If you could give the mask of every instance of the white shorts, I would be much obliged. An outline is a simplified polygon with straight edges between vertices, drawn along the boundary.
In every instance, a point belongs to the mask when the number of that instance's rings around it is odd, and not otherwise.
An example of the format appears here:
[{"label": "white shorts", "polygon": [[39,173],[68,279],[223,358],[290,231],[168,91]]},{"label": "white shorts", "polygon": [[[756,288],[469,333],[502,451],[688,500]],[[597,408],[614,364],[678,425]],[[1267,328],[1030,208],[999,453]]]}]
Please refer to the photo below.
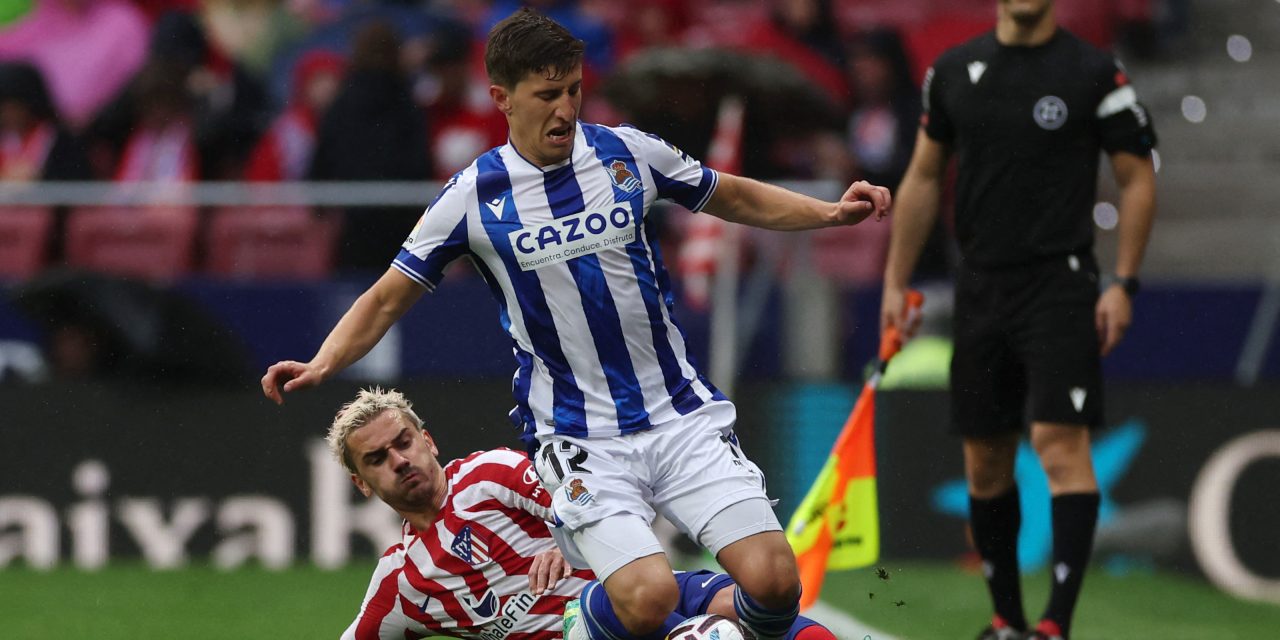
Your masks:
[{"label": "white shorts", "polygon": [[[716,553],[725,546],[753,534],[782,528],[769,507],[762,471],[744,455],[732,430],[737,414],[730,402],[711,402],[678,419],[641,432],[604,438],[585,439],[556,435],[545,436],[533,462],[541,480],[552,496],[554,509],[561,528],[556,537],[570,555],[586,561],[601,580],[629,561],[663,551],[650,527],[658,512],[688,536]],[[746,511],[726,508],[744,501],[761,505]],[[734,522],[711,522],[723,512]]]}]

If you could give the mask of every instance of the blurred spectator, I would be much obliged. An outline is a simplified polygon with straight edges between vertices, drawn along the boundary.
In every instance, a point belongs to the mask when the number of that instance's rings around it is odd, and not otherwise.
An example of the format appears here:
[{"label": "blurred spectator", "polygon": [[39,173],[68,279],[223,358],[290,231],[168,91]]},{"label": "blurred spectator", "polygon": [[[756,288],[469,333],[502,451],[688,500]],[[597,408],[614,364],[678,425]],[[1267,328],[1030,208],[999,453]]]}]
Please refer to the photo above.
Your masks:
[{"label": "blurred spectator", "polygon": [[771,0],[772,20],[775,27],[783,34],[818,54],[837,67],[843,66],[845,60],[844,51],[833,12],[831,0]]},{"label": "blurred spectator", "polygon": [[193,109],[191,99],[184,86],[185,70],[180,63],[153,59],[132,83],[131,101],[136,112],[136,120],[131,130],[116,168],[115,180],[123,181],[191,182],[200,178],[200,165],[192,129]]},{"label": "blurred spectator", "polygon": [[[309,175],[314,180],[424,180],[432,175],[428,152],[427,123],[424,115],[414,103],[408,83],[400,70],[400,43],[395,31],[384,22],[372,22],[364,26],[356,36],[350,67],[338,95],[322,120],[318,132],[315,154]],[[339,261],[343,267],[385,268],[394,256],[389,250],[395,249],[421,213],[420,209],[390,208],[367,208],[352,213],[345,227],[351,231],[342,238]]]},{"label": "blurred spectator", "polygon": [[86,180],[91,177],[87,156],[77,140],[64,129],[59,122],[43,78],[38,69],[29,64],[20,62],[0,63],[0,181],[17,181]]},{"label": "blurred spectator", "polygon": [[53,101],[65,124],[75,131],[85,127],[102,107],[115,97],[144,62],[148,26],[145,16],[131,4],[122,0],[42,0],[25,16],[0,31],[0,60],[27,59],[44,73]]},{"label": "blurred spectator", "polygon": [[269,76],[269,89],[274,103],[283,104],[289,100],[294,70],[300,57],[309,51],[320,49],[341,53],[350,60],[356,36],[367,24],[380,22],[391,26],[401,41],[401,67],[407,72],[420,72],[428,52],[426,45],[442,21],[452,21],[452,13],[423,7],[427,4],[373,2],[362,0],[357,2],[333,2],[314,9],[323,9],[323,19],[305,14],[307,7],[295,7],[293,1],[288,5],[290,14],[303,11],[304,15],[294,15],[294,19],[302,21],[308,29],[271,58]]},{"label": "blurred spectator", "polygon": [[901,179],[911,158],[920,112],[919,95],[911,76],[911,68],[901,39],[896,31],[889,29],[877,29],[859,34],[850,43],[847,70],[853,93],[853,108],[848,121],[848,143],[857,163],[859,178],[895,189]]},{"label": "blurred spectator", "polygon": [[[188,94],[191,107],[190,126],[198,157],[199,176],[205,179],[234,179],[240,177],[249,152],[256,143],[267,119],[267,103],[265,91],[258,82],[209,43],[197,18],[187,13],[166,13],[157,23],[152,34],[149,67],[166,67],[181,78],[172,81]],[[91,140],[97,145],[94,161],[100,166],[125,145],[142,114],[134,100],[141,94],[131,89],[120,96],[100,114],[90,130]]]},{"label": "blurred spectator", "polygon": [[278,0],[202,0],[193,12],[200,16],[207,37],[217,49],[240,64],[256,77],[263,77],[268,73],[275,58],[283,50],[307,34],[309,25],[292,13]]},{"label": "blurred spectator", "polygon": [[507,136],[506,120],[493,103],[486,90],[487,84],[474,81],[471,73],[472,49],[469,35],[466,31],[442,30],[433,40],[424,75],[414,84],[415,99],[425,108],[428,116],[430,153],[436,179],[445,180],[464,168],[485,151],[505,143]]},{"label": "blurred spectator", "polygon": [[826,91],[832,100],[841,104],[846,103],[848,90],[841,70],[843,57],[829,0],[771,0],[770,11],[766,18],[750,21],[739,32],[728,34],[730,41],[721,43],[764,53],[784,60]]},{"label": "blurred spectator", "polygon": [[303,55],[295,68],[291,99],[285,111],[277,118],[252,152],[245,174],[247,181],[305,180],[313,159],[318,124],[336,96],[341,83],[344,63],[340,56],[326,51],[312,51]]},{"label": "blurred spectator", "polygon": [[[919,91],[912,78],[912,66],[899,33],[894,29],[882,28],[859,33],[850,43],[847,69],[854,96],[854,105],[848,121],[847,142],[855,163],[857,177],[896,190],[910,162],[919,125],[921,105]],[[944,216],[939,216],[919,258],[918,275],[925,280],[949,277],[949,242],[944,223]],[[867,269],[868,284],[881,278],[882,260],[877,260],[874,270]],[[882,258],[888,235],[875,240],[878,253]]]},{"label": "blurred spectator", "polygon": [[431,175],[426,149],[427,136],[423,117],[413,101],[409,85],[399,67],[400,43],[394,29],[384,23],[374,22],[365,26],[356,37],[350,66],[339,93],[320,124],[315,157],[309,174],[315,180],[420,180]]},{"label": "blurred spectator", "polygon": [[622,61],[634,54],[647,48],[663,46],[678,46],[684,43],[684,36],[693,21],[693,10],[685,0],[652,0],[625,12],[622,17],[625,22],[616,28],[618,60]]}]

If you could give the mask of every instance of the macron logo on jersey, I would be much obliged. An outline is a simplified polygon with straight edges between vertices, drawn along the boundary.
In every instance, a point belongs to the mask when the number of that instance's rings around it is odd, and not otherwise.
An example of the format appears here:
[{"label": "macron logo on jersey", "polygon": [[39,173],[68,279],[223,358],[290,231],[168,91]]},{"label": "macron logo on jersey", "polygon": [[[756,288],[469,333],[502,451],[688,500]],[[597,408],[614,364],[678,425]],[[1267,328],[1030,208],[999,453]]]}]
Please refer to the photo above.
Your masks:
[{"label": "macron logo on jersey", "polygon": [[967,68],[972,84],[977,84],[986,71],[987,67],[986,63],[979,61],[975,61],[968,64]]},{"label": "macron logo on jersey", "polygon": [[477,536],[473,536],[471,526],[466,524],[455,537],[450,546],[452,552],[462,560],[474,566],[486,562],[490,559],[482,539]]},{"label": "macron logo on jersey", "polygon": [[486,205],[496,218],[501,219],[503,213],[506,197],[497,198],[485,203]]},{"label": "macron logo on jersey", "polygon": [[549,223],[527,226],[508,235],[521,271],[528,271],[563,262],[573,258],[595,253],[612,246],[629,243],[635,240],[636,232],[630,207],[622,203],[613,207],[586,211],[559,218]]}]

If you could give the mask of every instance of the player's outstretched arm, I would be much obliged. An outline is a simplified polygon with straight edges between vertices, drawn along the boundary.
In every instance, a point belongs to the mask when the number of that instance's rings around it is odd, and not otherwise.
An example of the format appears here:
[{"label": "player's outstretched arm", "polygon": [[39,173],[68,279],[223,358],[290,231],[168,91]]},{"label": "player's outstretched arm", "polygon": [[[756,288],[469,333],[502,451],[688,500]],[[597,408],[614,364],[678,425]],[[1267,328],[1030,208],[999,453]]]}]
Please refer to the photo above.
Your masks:
[{"label": "player's outstretched arm", "polygon": [[421,297],[425,289],[392,267],[373,285],[357,299],[332,330],[314,357],[309,362],[282,361],[270,366],[261,381],[264,395],[278,404],[283,403],[283,393],[317,385],[366,355],[396,321]]},{"label": "player's outstretched arm", "polygon": [[790,231],[856,224],[872,215],[879,219],[886,215],[891,205],[891,197],[888,189],[859,180],[850,186],[838,203],[826,202],[775,186],[721,172],[718,184],[704,210],[727,221],[774,230]]},{"label": "player's outstretched arm", "polygon": [[946,145],[933,139],[922,129],[918,135],[911,162],[898,190],[893,219],[889,251],[885,270],[881,317],[881,332],[893,325],[907,336],[912,335],[917,327],[907,325],[906,309],[904,298],[913,269],[936,218],[941,194],[943,177],[949,153]]}]

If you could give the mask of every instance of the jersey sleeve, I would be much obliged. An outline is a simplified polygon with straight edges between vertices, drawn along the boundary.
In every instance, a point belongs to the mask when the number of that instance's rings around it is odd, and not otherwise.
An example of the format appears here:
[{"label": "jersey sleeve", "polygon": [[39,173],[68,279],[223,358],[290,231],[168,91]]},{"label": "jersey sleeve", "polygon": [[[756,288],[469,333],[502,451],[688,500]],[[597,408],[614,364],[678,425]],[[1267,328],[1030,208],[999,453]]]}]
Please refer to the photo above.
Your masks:
[{"label": "jersey sleeve", "polygon": [[944,69],[940,61],[926,71],[923,82],[921,95],[922,103],[921,126],[929,137],[936,141],[948,144],[953,142],[955,133],[952,121],[946,110],[946,105],[942,97],[945,81],[944,73],[939,73],[939,68]]},{"label": "jersey sleeve", "polygon": [[628,141],[635,147],[639,168],[648,171],[656,187],[657,198],[670,200],[694,212],[701,211],[715,191],[719,178],[716,171],[705,166],[699,161],[656,135],[643,132],[636,129],[623,128],[630,131]]},{"label": "jersey sleeve", "polygon": [[507,449],[498,449],[486,454],[512,466],[510,470],[501,481],[502,486],[511,491],[501,493],[496,497],[507,506],[525,511],[547,522],[554,522],[551,495],[541,484],[532,463],[525,454]]},{"label": "jersey sleeve", "polygon": [[458,174],[448,181],[417,223],[404,243],[392,266],[428,290],[433,290],[442,278],[444,269],[448,264],[468,251],[468,243],[466,217],[468,195],[475,190],[468,188],[471,182],[462,180]]},{"label": "jersey sleeve", "polygon": [[379,560],[357,617],[341,635],[341,640],[401,640],[411,637],[423,637],[411,627],[412,620],[399,609],[399,577],[404,568],[405,554],[403,546],[396,544]]},{"label": "jersey sleeve", "polygon": [[1129,81],[1123,68],[1117,61],[1111,60],[1109,64],[1102,65],[1097,83],[1106,89],[1096,108],[1101,147],[1109,153],[1127,152],[1143,156],[1148,155],[1156,144],[1156,137],[1149,112],[1139,101],[1136,91]]}]

